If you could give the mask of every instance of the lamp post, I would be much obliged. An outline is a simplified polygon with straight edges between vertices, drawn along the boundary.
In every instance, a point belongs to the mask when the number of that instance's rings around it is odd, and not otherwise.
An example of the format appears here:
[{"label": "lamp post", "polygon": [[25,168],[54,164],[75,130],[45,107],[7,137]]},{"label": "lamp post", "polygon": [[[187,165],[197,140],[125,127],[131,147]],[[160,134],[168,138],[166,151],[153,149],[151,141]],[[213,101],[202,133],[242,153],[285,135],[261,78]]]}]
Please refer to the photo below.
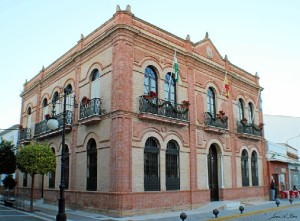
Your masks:
[{"label": "lamp post", "polygon": [[[56,216],[56,221],[66,221],[67,217],[65,211],[65,200],[64,196],[65,182],[65,134],[66,114],[66,102],[67,90],[65,87],[64,91],[63,102],[63,113],[62,132],[62,138],[61,157],[61,168],[60,187],[59,185],[60,191],[60,197],[58,201],[58,212]],[[53,130],[58,128],[58,123],[57,119],[53,118],[51,118],[47,121],[47,125],[49,129]]]}]

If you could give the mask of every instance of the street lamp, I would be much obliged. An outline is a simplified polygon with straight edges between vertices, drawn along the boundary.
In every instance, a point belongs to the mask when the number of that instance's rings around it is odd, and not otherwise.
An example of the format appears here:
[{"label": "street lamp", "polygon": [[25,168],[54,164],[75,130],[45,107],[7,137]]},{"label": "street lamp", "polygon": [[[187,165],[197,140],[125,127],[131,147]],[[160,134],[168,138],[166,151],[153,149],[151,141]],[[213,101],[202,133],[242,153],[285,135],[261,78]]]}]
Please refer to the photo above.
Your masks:
[{"label": "street lamp", "polygon": [[[60,197],[58,201],[58,213],[56,216],[56,221],[65,221],[67,220],[67,216],[65,212],[65,200],[64,196],[65,182],[65,134],[66,114],[66,98],[68,91],[65,87],[64,91],[63,102],[63,113],[62,132],[62,139],[61,158],[61,169],[60,186],[59,184],[60,192]],[[58,128],[59,124],[58,120],[53,116],[47,121],[47,125],[50,130],[54,130]]]}]

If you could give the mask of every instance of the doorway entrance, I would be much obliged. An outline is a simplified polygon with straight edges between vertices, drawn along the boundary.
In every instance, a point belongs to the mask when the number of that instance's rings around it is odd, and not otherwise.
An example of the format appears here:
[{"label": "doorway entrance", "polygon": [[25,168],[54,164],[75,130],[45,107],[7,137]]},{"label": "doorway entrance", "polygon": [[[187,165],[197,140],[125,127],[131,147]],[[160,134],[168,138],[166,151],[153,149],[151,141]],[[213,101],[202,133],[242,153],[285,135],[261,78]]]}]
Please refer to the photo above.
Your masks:
[{"label": "doorway entrance", "polygon": [[210,195],[211,201],[219,201],[219,194],[218,175],[218,161],[217,150],[215,146],[216,145],[211,145],[208,156],[208,177],[209,183]]}]

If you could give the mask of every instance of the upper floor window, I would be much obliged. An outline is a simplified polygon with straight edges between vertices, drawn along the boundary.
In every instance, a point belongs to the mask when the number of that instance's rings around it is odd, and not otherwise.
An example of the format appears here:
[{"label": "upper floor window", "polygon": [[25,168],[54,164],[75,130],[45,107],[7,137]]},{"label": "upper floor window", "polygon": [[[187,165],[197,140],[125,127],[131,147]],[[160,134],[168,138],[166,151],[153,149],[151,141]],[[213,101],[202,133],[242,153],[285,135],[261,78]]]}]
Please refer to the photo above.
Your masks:
[{"label": "upper floor window", "polygon": [[53,96],[52,101],[54,108],[55,114],[59,114],[60,112],[60,106],[59,95],[57,91],[56,91]]},{"label": "upper floor window", "polygon": [[98,190],[97,189],[97,155],[96,142],[94,139],[90,139],[88,142],[87,147],[87,190],[94,191]]},{"label": "upper floor window", "polygon": [[91,74],[91,99],[96,98],[100,98],[100,83],[99,85],[100,79],[100,73],[98,69],[94,69]]},{"label": "upper floor window", "polygon": [[258,186],[258,168],[257,155],[256,151],[253,151],[251,157],[251,164],[252,180],[252,186]]},{"label": "upper floor window", "polygon": [[48,114],[48,102],[47,98],[44,98],[42,104],[42,120],[45,120],[45,115]]},{"label": "upper floor window", "polygon": [[27,128],[31,128],[31,121],[32,119],[31,120],[32,114],[31,116],[32,111],[31,113],[31,107],[28,107],[27,112]]},{"label": "upper floor window", "polygon": [[176,93],[176,89],[175,80],[173,74],[170,72],[166,74],[164,85],[164,99],[167,101],[171,101],[169,102],[175,103]]},{"label": "upper floor window", "polygon": [[159,191],[160,189],[160,178],[159,173],[160,175],[159,166],[159,149],[158,142],[155,138],[151,137],[149,138],[148,138],[145,145],[144,154],[144,190],[147,191]]},{"label": "upper floor window", "polygon": [[215,117],[216,110],[215,97],[215,93],[213,88],[211,87],[208,88],[207,97],[207,109],[210,114],[214,117]]},{"label": "upper floor window", "polygon": [[241,162],[242,178],[242,186],[249,186],[249,171],[248,158],[248,154],[246,150],[244,150],[242,151]]},{"label": "upper floor window", "polygon": [[72,89],[72,85],[70,84],[69,83],[65,89],[65,92],[67,97],[66,98],[66,110],[67,110],[71,111],[73,107],[74,101],[74,99],[72,95],[73,94]]},{"label": "upper floor window", "polygon": [[242,99],[239,99],[238,102],[238,119],[241,120],[244,118],[244,103]]},{"label": "upper floor window", "polygon": [[179,149],[176,141],[172,140],[170,141],[169,141],[167,145],[166,156],[166,190],[179,190],[180,188],[180,184],[179,157]]},{"label": "upper floor window", "polygon": [[144,94],[148,94],[151,91],[155,92],[157,95],[157,75],[152,67],[148,66],[145,70],[144,83]]},{"label": "upper floor window", "polygon": [[253,113],[254,115],[253,110],[253,104],[250,102],[248,105],[248,122],[251,123],[252,123],[253,117]]}]

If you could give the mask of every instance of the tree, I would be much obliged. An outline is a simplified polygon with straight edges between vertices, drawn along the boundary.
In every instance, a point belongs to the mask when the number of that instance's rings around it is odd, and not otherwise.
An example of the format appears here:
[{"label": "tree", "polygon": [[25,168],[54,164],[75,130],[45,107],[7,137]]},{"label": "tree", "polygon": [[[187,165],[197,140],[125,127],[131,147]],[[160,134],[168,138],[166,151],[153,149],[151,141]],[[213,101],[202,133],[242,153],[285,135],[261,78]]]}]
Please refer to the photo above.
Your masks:
[{"label": "tree", "polygon": [[10,142],[5,140],[1,139],[0,146],[0,174],[11,174],[15,172],[16,168],[16,157],[14,151],[15,146]]},{"label": "tree", "polygon": [[22,172],[27,172],[32,178],[31,188],[30,205],[30,211],[33,212],[33,193],[34,177],[37,173],[38,174],[44,175],[54,170],[56,166],[56,160],[55,156],[50,148],[45,144],[34,142],[33,142],[28,145],[21,148],[17,155],[16,154],[17,165],[18,169]]}]

